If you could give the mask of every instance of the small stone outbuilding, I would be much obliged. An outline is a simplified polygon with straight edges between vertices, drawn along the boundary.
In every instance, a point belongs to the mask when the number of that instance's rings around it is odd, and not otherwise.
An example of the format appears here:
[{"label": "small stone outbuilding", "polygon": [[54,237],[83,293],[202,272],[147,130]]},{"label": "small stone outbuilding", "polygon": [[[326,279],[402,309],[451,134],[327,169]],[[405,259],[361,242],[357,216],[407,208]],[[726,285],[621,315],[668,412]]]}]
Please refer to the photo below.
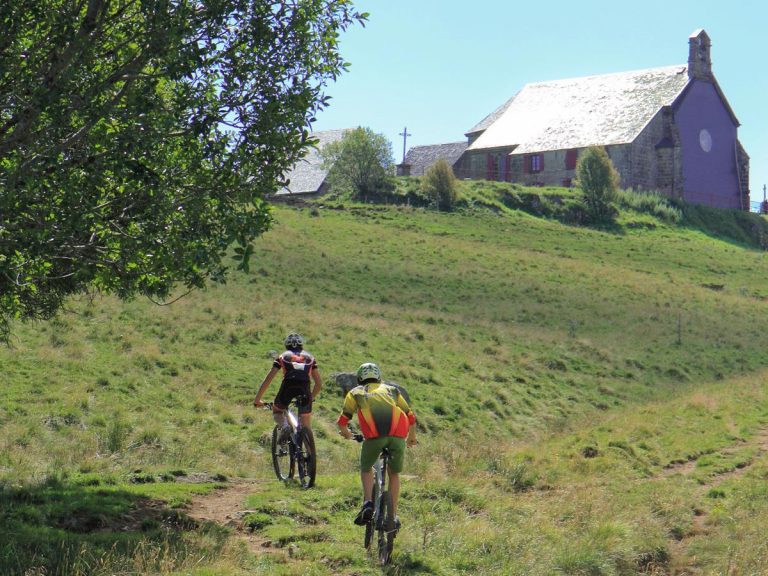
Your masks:
[{"label": "small stone outbuilding", "polygon": [[315,146],[308,148],[306,156],[297,162],[286,175],[288,184],[276,192],[275,197],[282,199],[287,199],[291,197],[305,197],[323,194],[329,191],[327,181],[328,169],[324,167],[321,152],[324,146],[341,140],[348,129],[340,129],[315,132],[310,135],[317,142]]},{"label": "small stone outbuilding", "polygon": [[454,173],[463,171],[462,158],[469,144],[465,141],[451,143],[419,146],[415,146],[409,149],[405,157],[405,161],[397,166],[397,176],[423,176],[428,168],[441,159],[446,161],[453,169]]}]

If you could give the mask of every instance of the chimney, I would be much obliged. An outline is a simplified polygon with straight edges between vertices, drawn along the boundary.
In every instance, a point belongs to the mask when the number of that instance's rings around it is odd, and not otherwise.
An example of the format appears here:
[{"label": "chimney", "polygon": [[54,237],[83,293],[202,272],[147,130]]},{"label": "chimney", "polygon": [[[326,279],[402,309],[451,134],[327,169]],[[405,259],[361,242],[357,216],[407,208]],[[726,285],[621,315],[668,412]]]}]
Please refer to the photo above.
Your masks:
[{"label": "chimney", "polygon": [[711,42],[709,37],[703,29],[698,29],[691,34],[689,41],[688,74],[690,79],[707,80],[712,80],[711,59],[710,52]]}]

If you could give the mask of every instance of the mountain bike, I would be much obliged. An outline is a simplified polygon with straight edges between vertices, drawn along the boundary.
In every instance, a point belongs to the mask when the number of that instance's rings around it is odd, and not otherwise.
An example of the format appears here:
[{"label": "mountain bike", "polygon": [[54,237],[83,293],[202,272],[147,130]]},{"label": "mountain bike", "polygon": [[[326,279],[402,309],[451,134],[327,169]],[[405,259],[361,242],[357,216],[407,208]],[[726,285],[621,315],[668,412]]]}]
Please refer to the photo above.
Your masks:
[{"label": "mountain bike", "polygon": [[[298,480],[303,489],[309,488],[314,485],[316,476],[316,454],[314,438],[311,430],[303,427],[292,405],[297,401],[296,397],[284,412],[290,430],[284,431],[283,426],[275,425],[272,434],[271,448],[272,460],[275,473],[278,479],[285,482],[293,478],[298,471]],[[265,408],[272,409],[274,403],[264,403]]]},{"label": "mountain bike", "polygon": [[[375,531],[377,535],[378,557],[381,566],[389,563],[393,549],[397,528],[392,507],[391,493],[387,490],[388,484],[388,468],[390,457],[390,451],[385,447],[373,467],[374,479],[372,499],[374,506],[372,518],[365,524],[364,547],[368,550]],[[362,434],[354,434],[352,438],[360,443],[364,440]]]}]

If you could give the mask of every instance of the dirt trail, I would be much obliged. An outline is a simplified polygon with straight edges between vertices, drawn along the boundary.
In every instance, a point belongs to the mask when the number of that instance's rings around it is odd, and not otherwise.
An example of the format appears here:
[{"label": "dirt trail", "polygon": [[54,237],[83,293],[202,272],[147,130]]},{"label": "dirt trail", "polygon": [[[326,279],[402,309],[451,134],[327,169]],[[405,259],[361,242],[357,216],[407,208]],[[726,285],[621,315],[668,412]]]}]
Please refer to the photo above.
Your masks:
[{"label": "dirt trail", "polygon": [[229,481],[219,488],[208,494],[194,497],[186,509],[186,515],[198,522],[213,522],[233,529],[235,537],[244,542],[249,551],[255,554],[262,554],[266,553],[281,554],[285,553],[280,549],[273,547],[271,541],[243,526],[242,519],[249,512],[245,506],[245,500],[251,494],[257,491],[257,485],[256,481],[244,479],[237,479]]},{"label": "dirt trail", "polygon": [[[695,506],[691,528],[681,539],[670,539],[670,569],[668,573],[672,576],[697,576],[702,573],[695,567],[695,557],[690,557],[688,552],[691,541],[696,537],[708,534],[707,513],[704,506]],[[763,427],[757,431],[754,437],[738,445],[725,448],[719,452],[726,454],[732,453],[741,448],[756,447],[757,451],[752,460],[739,467],[726,472],[710,476],[698,489],[695,495],[697,503],[701,501],[709,491],[727,480],[740,477],[751,467],[755,460],[763,457],[768,451],[768,427]],[[691,474],[696,469],[696,459],[671,466],[663,472],[662,476],[670,476],[674,474],[685,475]]]}]

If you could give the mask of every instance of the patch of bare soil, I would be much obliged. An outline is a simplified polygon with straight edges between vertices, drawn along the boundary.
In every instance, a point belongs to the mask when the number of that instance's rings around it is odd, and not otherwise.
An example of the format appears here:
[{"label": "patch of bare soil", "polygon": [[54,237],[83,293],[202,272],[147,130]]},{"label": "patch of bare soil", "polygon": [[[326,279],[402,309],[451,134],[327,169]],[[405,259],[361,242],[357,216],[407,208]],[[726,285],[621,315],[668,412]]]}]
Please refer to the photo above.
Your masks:
[{"label": "patch of bare soil", "polygon": [[676,474],[688,475],[695,469],[696,465],[696,458],[684,461],[674,462],[665,468],[663,472],[662,471],[662,476],[670,476]]},{"label": "patch of bare soil", "polygon": [[244,542],[248,550],[254,554],[275,553],[283,554],[282,550],[274,547],[269,539],[263,537],[244,526],[243,519],[249,512],[245,506],[245,500],[251,494],[257,491],[255,481],[242,480],[230,480],[209,494],[194,497],[186,509],[187,516],[198,523],[211,522],[231,528],[238,539]]}]

